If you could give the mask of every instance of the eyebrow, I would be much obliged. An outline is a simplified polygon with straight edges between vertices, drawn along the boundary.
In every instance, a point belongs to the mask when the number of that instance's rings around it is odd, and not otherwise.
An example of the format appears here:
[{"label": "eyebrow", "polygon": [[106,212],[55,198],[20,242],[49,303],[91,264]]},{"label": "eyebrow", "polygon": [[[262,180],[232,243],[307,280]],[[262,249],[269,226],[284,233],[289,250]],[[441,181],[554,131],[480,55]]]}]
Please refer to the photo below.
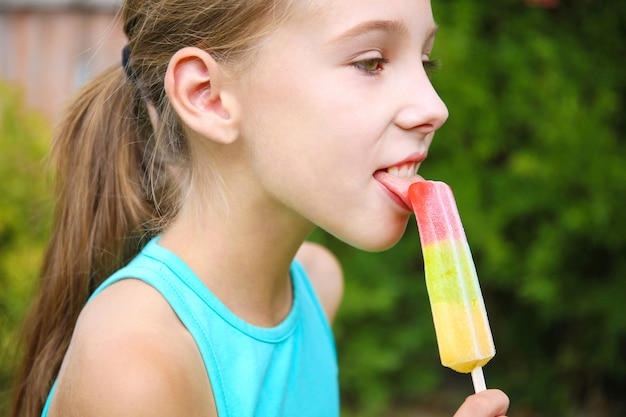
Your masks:
[{"label": "eyebrow", "polygon": [[[405,34],[409,32],[405,23],[399,20],[372,20],[364,22],[353,27],[335,38],[331,42],[331,44],[335,44],[354,39],[372,32],[379,32]],[[429,41],[434,38],[438,29],[438,25],[433,25],[427,34],[426,40]]]}]

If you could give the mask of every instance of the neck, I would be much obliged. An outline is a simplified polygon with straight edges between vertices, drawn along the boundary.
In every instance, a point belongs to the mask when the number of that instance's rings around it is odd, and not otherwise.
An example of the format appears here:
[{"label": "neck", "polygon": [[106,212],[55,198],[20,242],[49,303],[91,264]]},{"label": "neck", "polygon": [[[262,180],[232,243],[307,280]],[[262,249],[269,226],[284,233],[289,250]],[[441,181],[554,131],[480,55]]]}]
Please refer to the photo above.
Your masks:
[{"label": "neck", "polygon": [[277,209],[272,210],[268,204],[252,204],[250,199],[240,199],[243,203],[220,209],[198,211],[186,206],[170,227],[164,232],[159,244],[175,253],[195,272],[202,281],[233,313],[251,324],[263,327],[273,327],[282,321],[288,314],[292,306],[293,296],[289,269],[296,252],[313,227],[310,223]]}]

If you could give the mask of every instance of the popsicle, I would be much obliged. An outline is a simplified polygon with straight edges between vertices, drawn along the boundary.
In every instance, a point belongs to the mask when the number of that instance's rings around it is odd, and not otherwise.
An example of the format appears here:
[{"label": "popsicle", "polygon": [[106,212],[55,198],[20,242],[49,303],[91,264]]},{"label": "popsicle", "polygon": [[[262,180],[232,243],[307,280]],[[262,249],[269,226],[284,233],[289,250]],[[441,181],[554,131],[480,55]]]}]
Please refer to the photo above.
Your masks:
[{"label": "popsicle", "polygon": [[495,348],[475,267],[451,188],[445,183],[438,181],[420,181],[409,186],[409,198],[416,216],[424,260],[426,282],[433,318],[441,361],[443,365],[461,373],[472,373],[475,391],[478,392],[486,389],[482,368],[495,354]]}]

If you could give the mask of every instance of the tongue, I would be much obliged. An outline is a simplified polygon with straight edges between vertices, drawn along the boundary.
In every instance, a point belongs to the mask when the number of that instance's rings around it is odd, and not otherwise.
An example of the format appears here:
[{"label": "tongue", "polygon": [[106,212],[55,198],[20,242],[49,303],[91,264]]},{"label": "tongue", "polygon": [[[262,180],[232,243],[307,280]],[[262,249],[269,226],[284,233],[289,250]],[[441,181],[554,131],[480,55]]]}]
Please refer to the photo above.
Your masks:
[{"label": "tongue", "polygon": [[390,174],[385,170],[381,170],[374,173],[374,178],[384,185],[389,190],[395,194],[410,208],[413,208],[408,195],[408,189],[411,184],[419,181],[423,181],[422,177],[418,175],[415,175],[409,178],[400,178]]}]

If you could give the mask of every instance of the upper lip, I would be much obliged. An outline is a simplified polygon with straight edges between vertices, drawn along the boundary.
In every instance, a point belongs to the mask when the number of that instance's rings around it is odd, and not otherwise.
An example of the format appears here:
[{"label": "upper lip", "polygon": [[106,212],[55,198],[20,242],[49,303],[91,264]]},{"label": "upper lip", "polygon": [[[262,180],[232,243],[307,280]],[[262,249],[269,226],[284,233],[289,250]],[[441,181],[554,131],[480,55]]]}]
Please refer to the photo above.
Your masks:
[{"label": "upper lip", "polygon": [[[416,168],[422,162],[426,159],[427,153],[425,152],[416,152],[393,164],[383,168],[380,170],[385,170],[387,171],[395,168],[400,169],[405,166],[409,165],[414,164]],[[416,172],[412,172],[413,176]]]}]

